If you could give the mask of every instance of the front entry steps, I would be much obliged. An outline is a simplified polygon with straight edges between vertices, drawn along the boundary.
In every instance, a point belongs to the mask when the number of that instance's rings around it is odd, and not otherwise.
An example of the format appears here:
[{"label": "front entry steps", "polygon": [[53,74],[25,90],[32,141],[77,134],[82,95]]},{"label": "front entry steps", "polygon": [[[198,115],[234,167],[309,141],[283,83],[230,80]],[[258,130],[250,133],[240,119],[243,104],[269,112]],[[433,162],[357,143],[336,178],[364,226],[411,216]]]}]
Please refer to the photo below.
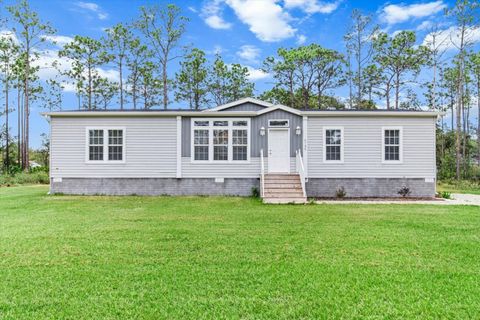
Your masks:
[{"label": "front entry steps", "polygon": [[305,204],[307,200],[303,193],[302,186],[299,174],[265,174],[264,179],[264,191],[263,202],[273,204],[281,204],[292,203]]}]

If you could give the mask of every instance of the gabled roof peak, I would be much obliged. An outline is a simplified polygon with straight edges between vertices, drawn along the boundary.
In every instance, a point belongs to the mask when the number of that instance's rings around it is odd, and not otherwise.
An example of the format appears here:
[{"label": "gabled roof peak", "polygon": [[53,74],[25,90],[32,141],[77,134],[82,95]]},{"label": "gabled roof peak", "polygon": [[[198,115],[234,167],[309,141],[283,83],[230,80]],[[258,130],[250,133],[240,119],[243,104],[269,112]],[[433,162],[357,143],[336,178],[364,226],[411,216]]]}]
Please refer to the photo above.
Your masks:
[{"label": "gabled roof peak", "polygon": [[258,105],[262,107],[267,108],[274,106],[272,103],[260,100],[255,98],[247,97],[248,98],[243,98],[229,103],[218,106],[214,108],[203,110],[203,112],[206,112],[219,111],[234,107],[240,105],[247,103],[252,103]]}]

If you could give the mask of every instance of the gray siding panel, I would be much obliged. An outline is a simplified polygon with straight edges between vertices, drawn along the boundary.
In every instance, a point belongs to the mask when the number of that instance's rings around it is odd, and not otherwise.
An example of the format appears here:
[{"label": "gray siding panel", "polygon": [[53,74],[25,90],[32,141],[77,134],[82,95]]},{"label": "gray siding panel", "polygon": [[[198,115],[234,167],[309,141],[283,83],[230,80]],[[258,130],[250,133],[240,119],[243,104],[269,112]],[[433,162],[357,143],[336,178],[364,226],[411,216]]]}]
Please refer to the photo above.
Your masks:
[{"label": "gray siding panel", "polygon": [[[360,178],[364,177],[377,178],[385,177],[396,178],[410,177],[427,178],[435,178],[436,174],[435,157],[435,122],[434,118],[386,117],[366,118],[360,117],[351,118],[343,117],[308,117],[308,137],[307,141],[308,157],[308,176],[316,178]],[[403,126],[403,163],[397,164],[382,164],[382,126]],[[344,130],[344,163],[323,163],[323,126],[342,126]]]},{"label": "gray siding panel", "polygon": [[[51,177],[176,177],[176,117],[161,118],[153,117],[131,118],[58,118],[52,117],[51,122]],[[96,164],[86,163],[86,127],[97,127],[125,127],[126,131],[126,161],[122,164]]]},{"label": "gray siding panel", "polygon": [[[251,152],[251,156],[259,156],[261,148],[262,150],[263,148],[265,156],[268,156],[266,151],[268,147],[268,120],[273,119],[289,119],[290,135],[290,153],[291,157],[295,157],[295,151],[302,148],[302,135],[298,136],[294,133],[297,126],[299,126],[303,130],[302,117],[282,110],[276,110],[271,112],[261,115],[252,119],[251,128],[252,141]],[[260,136],[260,128],[265,126],[266,132],[265,136]]]},{"label": "gray siding panel", "polygon": [[264,106],[258,105],[254,103],[245,103],[225,109],[218,111],[219,112],[226,111],[230,112],[231,111],[257,111],[261,110],[265,108]]}]

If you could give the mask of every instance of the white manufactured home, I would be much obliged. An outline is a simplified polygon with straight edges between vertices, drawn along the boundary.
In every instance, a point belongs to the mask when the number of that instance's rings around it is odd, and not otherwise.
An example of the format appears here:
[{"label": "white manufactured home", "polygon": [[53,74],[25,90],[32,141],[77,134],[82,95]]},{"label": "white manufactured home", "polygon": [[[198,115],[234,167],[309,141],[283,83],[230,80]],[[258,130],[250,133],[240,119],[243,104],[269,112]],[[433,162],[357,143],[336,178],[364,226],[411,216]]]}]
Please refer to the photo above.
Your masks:
[{"label": "white manufactured home", "polygon": [[435,154],[435,130],[438,113],[426,111],[392,111],[382,110],[362,111],[346,110],[336,111],[326,110],[304,111],[248,98],[211,109],[200,111],[183,110],[63,111],[45,113],[50,118],[51,132],[50,193],[125,195],[249,195],[256,187],[267,202],[303,202],[307,197],[335,197],[339,189],[344,189],[347,197],[397,197],[400,189],[407,187],[413,197],[433,197],[435,193],[436,165]]}]

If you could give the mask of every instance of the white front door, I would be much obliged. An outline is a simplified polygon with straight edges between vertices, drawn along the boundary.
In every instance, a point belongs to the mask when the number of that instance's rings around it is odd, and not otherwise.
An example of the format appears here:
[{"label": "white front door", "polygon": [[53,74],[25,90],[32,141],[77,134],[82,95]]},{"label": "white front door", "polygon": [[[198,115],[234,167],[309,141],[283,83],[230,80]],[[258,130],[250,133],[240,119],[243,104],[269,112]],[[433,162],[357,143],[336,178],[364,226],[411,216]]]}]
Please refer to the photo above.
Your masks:
[{"label": "white front door", "polygon": [[268,169],[269,173],[290,173],[290,149],[289,128],[284,129],[269,129],[268,136]]}]

